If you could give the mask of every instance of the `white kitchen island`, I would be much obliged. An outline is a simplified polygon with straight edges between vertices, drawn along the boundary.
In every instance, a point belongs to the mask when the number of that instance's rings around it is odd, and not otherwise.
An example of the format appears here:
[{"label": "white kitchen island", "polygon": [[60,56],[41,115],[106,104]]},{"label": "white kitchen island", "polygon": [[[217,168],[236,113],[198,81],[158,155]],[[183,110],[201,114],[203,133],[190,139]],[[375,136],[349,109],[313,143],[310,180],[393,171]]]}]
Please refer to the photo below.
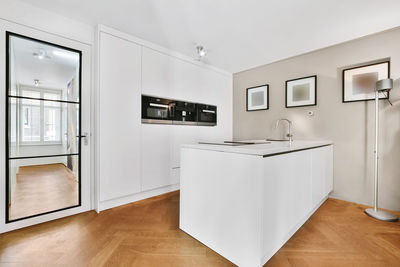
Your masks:
[{"label": "white kitchen island", "polygon": [[291,146],[286,142],[273,142],[266,144],[261,144],[234,146],[202,144],[184,145],[181,150],[180,228],[236,265],[247,267],[258,267],[264,265],[303,224],[326,199],[333,186],[333,146],[331,141],[294,141]]}]

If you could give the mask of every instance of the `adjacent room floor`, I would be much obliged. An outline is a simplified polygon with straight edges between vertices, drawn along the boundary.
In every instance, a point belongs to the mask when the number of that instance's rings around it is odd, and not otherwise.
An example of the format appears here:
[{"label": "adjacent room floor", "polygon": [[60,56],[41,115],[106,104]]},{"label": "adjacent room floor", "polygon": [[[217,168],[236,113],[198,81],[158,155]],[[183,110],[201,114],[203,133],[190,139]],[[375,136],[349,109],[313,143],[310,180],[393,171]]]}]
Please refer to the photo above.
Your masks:
[{"label": "adjacent room floor", "polygon": [[[11,266],[138,266],[142,267],[149,266],[235,266],[179,229],[179,191],[164,195],[108,210],[98,214],[93,211],[0,235],[0,265]],[[363,212],[365,206],[329,198],[319,209],[265,266],[400,266],[400,223],[381,222],[366,216]]]},{"label": "adjacent room floor", "polygon": [[75,176],[66,166],[60,163],[61,164],[53,164],[29,166],[20,167],[16,179],[16,183],[12,203],[9,207],[9,212],[11,220],[25,217],[50,211],[56,210],[67,207],[78,205],[79,183],[76,181]]}]

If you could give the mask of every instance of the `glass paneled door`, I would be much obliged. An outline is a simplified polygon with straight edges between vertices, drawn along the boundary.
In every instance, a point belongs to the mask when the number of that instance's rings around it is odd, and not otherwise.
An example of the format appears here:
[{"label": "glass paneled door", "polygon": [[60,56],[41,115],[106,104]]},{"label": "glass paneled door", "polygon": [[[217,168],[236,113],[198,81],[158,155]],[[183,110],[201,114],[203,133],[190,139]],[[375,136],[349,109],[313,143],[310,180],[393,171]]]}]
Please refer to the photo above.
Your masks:
[{"label": "glass paneled door", "polygon": [[6,175],[6,223],[80,206],[81,202],[81,141],[88,142],[81,133],[81,52],[76,50],[8,32],[7,37],[7,91],[7,98]]}]

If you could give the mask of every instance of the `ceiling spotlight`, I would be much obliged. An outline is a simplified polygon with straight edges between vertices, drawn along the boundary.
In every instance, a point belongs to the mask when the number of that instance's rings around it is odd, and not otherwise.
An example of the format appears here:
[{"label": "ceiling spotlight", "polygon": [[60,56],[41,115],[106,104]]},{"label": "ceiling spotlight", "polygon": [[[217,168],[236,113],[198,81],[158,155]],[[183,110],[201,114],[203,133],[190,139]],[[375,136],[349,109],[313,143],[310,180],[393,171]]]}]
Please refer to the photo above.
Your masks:
[{"label": "ceiling spotlight", "polygon": [[34,79],[34,86],[37,87],[38,87],[40,83],[39,79]]},{"label": "ceiling spotlight", "polygon": [[203,46],[199,45],[200,46],[196,46],[196,49],[199,56],[199,60],[200,59],[206,56],[207,53]]},{"label": "ceiling spotlight", "polygon": [[45,56],[45,51],[41,49],[41,51],[40,49],[37,56],[39,59],[43,59]]}]

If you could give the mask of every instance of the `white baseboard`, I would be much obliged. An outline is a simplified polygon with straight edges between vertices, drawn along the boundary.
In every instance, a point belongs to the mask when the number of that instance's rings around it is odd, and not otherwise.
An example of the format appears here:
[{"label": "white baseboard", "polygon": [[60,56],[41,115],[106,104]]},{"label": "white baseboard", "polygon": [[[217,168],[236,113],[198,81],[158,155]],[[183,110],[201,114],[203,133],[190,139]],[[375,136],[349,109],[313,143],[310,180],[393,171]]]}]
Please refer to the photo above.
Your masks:
[{"label": "white baseboard", "polygon": [[368,203],[360,201],[356,201],[346,198],[333,194],[330,194],[328,198],[341,200],[357,204],[365,205],[370,206],[374,205],[372,203]]},{"label": "white baseboard", "polygon": [[179,184],[173,184],[175,185],[171,185],[151,190],[142,192],[118,198],[109,200],[101,201],[99,205],[99,210],[100,212],[108,209],[127,204],[134,202],[152,197],[166,193],[178,190],[179,188]]}]

